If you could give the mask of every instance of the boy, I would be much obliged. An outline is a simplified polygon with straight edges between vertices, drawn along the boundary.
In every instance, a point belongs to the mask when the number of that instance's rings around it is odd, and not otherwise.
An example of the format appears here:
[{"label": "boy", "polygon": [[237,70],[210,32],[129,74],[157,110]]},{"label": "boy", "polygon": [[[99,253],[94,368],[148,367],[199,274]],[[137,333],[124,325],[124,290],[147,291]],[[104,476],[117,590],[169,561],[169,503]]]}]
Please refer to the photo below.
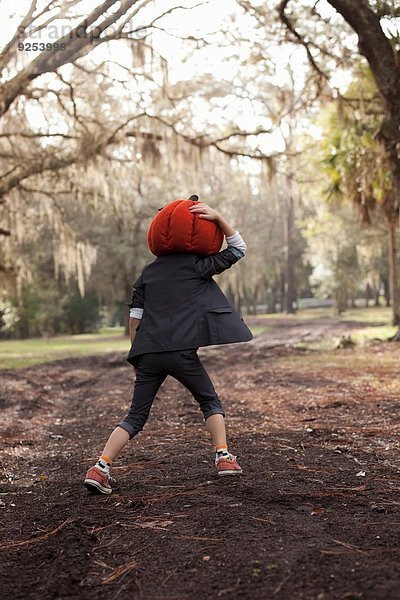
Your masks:
[{"label": "boy", "polygon": [[189,253],[172,254],[160,256],[144,268],[141,275],[133,285],[129,327],[131,344],[128,360],[134,367],[136,376],[133,398],[129,413],[111,434],[97,463],[87,472],[84,484],[91,493],[111,494],[116,484],[108,474],[113,461],[129,440],[142,430],[147,419],[156,393],[167,376],[171,375],[185,386],[199,403],[215,449],[215,464],[218,475],[235,475],[243,472],[234,455],[228,452],[224,419],[225,414],[215,389],[197,354],[197,347],[251,340],[253,336],[238,314],[233,310],[228,301],[212,277],[229,268],[245,255],[246,245],[238,232],[234,230],[221,214],[204,203],[197,202],[188,209],[193,213],[199,213],[198,218],[213,221],[222,229],[228,245],[226,249],[211,256],[201,256]]}]

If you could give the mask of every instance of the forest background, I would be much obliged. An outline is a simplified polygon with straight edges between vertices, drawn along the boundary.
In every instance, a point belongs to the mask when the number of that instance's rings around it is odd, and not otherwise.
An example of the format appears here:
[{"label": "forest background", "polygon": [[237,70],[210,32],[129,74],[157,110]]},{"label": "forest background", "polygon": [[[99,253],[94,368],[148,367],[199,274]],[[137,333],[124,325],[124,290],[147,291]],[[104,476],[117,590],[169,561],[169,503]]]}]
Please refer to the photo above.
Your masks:
[{"label": "forest background", "polygon": [[248,245],[247,260],[222,275],[219,282],[230,300],[244,314],[294,312],[300,307],[332,304],[336,313],[361,305],[391,305],[391,324],[400,325],[399,285],[400,111],[400,1],[288,0],[179,0],[94,1],[88,0],[3,2],[1,8],[0,104],[0,337],[6,339],[96,331],[105,326],[125,326],[132,283],[151,257],[146,241],[147,227],[157,210],[172,200],[195,194],[225,215],[241,233]]}]

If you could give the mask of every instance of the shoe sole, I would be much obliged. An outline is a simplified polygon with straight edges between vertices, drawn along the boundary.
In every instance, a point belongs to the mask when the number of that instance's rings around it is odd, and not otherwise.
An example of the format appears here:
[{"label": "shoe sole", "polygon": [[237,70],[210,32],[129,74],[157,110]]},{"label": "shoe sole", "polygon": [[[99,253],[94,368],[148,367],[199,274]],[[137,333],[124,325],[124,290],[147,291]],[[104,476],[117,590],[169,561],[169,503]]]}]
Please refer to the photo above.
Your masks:
[{"label": "shoe sole", "polygon": [[99,483],[98,481],[91,479],[85,479],[84,484],[85,486],[89,491],[90,492],[94,494],[100,494],[107,495],[111,494],[113,490],[110,488],[106,488]]},{"label": "shoe sole", "polygon": [[218,476],[233,475],[242,474],[242,470],[229,470],[225,471],[218,471]]}]

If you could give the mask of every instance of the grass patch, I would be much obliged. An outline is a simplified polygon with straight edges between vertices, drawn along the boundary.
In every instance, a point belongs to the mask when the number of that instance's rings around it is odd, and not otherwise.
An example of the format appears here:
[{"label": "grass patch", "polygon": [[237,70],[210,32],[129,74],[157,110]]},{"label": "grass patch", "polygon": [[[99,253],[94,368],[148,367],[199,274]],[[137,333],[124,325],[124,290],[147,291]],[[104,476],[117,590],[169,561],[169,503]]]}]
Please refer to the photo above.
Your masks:
[{"label": "grass patch", "polygon": [[394,336],[397,330],[397,327],[386,325],[381,326],[369,327],[351,331],[351,338],[358,344],[363,345],[367,345],[374,341],[387,341],[390,337]]},{"label": "grass patch", "polygon": [[296,369],[299,372],[307,372],[317,369],[336,371],[343,373],[347,371],[358,371],[360,377],[369,374],[372,368],[387,369],[393,372],[396,381],[398,381],[397,374],[399,359],[398,351],[392,354],[388,352],[371,354],[369,353],[367,348],[355,348],[353,349],[338,350],[336,351],[306,352],[301,355],[282,356],[275,359],[274,364],[278,365],[286,370]]},{"label": "grass patch", "polygon": [[[374,343],[385,342],[396,333],[397,327],[386,325],[382,325],[349,330],[346,336],[350,335],[351,339],[357,346],[362,347],[368,346]],[[335,350],[340,338],[334,336],[331,338],[326,338],[318,341],[310,342],[303,342],[295,343],[293,347],[315,351],[324,352]]]},{"label": "grass patch", "polygon": [[392,313],[392,309],[389,307],[380,307],[359,308],[349,309],[344,312],[341,316],[341,320],[348,321],[355,321],[368,323],[377,322],[388,325],[391,323]]},{"label": "grass patch", "polygon": [[23,340],[0,341],[0,369],[25,367],[66,358],[114,352],[128,353],[129,347],[129,339],[123,335],[123,328],[105,328],[97,333],[65,336],[57,336],[49,338],[35,338]]},{"label": "grass patch", "polygon": [[[123,335],[125,329],[121,328],[104,328],[95,333],[65,336],[57,336],[49,338],[34,338],[23,340],[0,341],[0,369],[18,368],[31,366],[62,359],[113,352],[120,352],[124,355],[128,353],[130,345],[127,337]],[[268,330],[267,326],[256,325],[251,328],[252,334],[256,336]]]},{"label": "grass patch", "polygon": [[252,318],[271,320],[283,319],[288,320],[312,320],[320,318],[332,318],[334,315],[332,308],[314,308],[312,309],[306,309],[298,310],[295,314],[277,313],[265,313],[256,315],[252,315]]},{"label": "grass patch", "polygon": [[[23,340],[0,341],[0,369],[11,368],[16,368],[49,362],[60,359],[114,352],[119,352],[123,355],[127,354],[129,347],[129,341],[122,328],[109,328],[103,329],[96,333],[45,338],[35,338]],[[391,308],[382,307],[349,309],[338,318],[343,321],[356,321],[367,325],[360,329],[352,329],[349,333],[358,346],[367,346],[375,339],[386,340],[396,332],[396,328],[389,325],[391,318]],[[302,309],[293,315],[281,314],[263,314],[249,317],[247,320],[254,337],[274,329],[268,325],[268,321],[278,319],[311,321],[322,318],[332,318],[333,314],[332,308]],[[296,346],[312,351],[313,357],[333,350],[338,339],[333,338],[310,343],[300,341]],[[253,318],[257,323],[252,325]]]},{"label": "grass patch", "polygon": [[255,336],[259,335],[268,331],[271,331],[273,328],[266,326],[258,325],[254,325],[247,323],[253,335]]},{"label": "grass patch", "polygon": [[380,307],[358,308],[354,308],[346,310],[339,317],[331,307],[321,308],[311,308],[298,310],[295,314],[278,313],[272,314],[260,314],[252,317],[253,318],[269,320],[270,319],[276,320],[277,319],[302,320],[306,321],[323,318],[337,318],[342,321],[355,321],[369,323],[379,323],[383,325],[391,323],[392,311],[390,307]]}]

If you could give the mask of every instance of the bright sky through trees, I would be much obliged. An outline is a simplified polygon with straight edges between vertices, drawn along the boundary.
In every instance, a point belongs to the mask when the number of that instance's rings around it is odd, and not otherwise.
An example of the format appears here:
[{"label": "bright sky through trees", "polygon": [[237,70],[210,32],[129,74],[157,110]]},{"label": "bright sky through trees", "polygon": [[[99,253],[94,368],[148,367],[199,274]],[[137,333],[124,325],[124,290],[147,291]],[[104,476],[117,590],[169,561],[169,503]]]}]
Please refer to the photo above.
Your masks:
[{"label": "bright sky through trees", "polygon": [[[178,4],[185,8],[195,7],[190,10],[177,9],[159,21],[165,31],[156,28],[151,34],[153,47],[168,61],[168,76],[171,84],[184,80],[189,81],[208,73],[214,78],[224,80],[240,86],[242,82],[238,76],[240,66],[252,51],[251,39],[256,33],[248,17],[234,0],[211,0],[203,3],[199,0],[183,0]],[[261,108],[246,98],[246,94],[238,86],[236,94],[230,94],[223,98],[206,100],[196,95],[191,100],[194,116],[193,125],[200,129],[206,124],[217,125],[224,121],[234,122],[243,130],[251,130],[261,126],[269,127],[271,123],[262,113]],[[290,82],[289,67],[297,89],[302,90],[306,67],[306,57],[303,47],[296,48],[292,45],[271,43],[268,52],[274,66],[274,72],[265,76],[266,81],[279,88]],[[126,75],[119,66],[130,68],[132,64],[132,54],[125,41],[113,41],[106,46],[102,45],[90,52],[90,59],[97,64],[108,59],[114,61],[110,71],[116,78],[123,79]],[[94,0],[83,0],[78,4],[80,15],[53,22],[45,32],[41,32],[40,40],[34,35],[32,41],[53,41],[69,31],[71,27],[99,3]],[[14,0],[3,0],[1,7],[3,27],[0,32],[0,42],[5,43],[30,5],[29,0],[20,0],[16,9]],[[146,23],[157,14],[177,4],[175,0],[157,0],[140,11],[139,19]],[[257,142],[265,153],[283,149],[282,134],[278,129],[272,134],[266,134]],[[33,106],[28,107],[30,121],[38,127],[45,124],[40,110]],[[346,86],[349,78],[347,73],[340,71],[334,76],[333,85],[340,87]],[[331,16],[334,12],[327,2],[323,0],[318,3],[318,10],[325,16]],[[187,38],[206,39],[210,43],[194,51],[195,43]],[[232,30],[239,31],[244,41],[237,44],[231,34]],[[34,58],[35,52],[30,52],[28,57],[21,56],[21,61]],[[63,66],[63,72],[68,72],[69,66]],[[52,75],[46,75],[54,84]],[[318,137],[318,131],[314,127],[314,134]],[[119,93],[116,85],[115,94]]]}]

